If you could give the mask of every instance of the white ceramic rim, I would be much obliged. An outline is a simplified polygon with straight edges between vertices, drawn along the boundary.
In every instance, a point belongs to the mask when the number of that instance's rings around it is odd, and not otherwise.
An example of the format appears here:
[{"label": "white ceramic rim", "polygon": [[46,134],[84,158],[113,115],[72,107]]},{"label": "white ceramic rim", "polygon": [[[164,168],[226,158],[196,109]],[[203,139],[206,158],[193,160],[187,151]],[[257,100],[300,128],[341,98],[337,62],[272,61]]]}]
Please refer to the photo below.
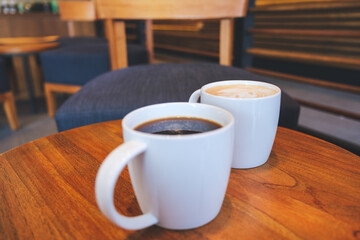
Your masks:
[{"label": "white ceramic rim", "polygon": [[[234,124],[234,118],[232,114],[228,111],[219,107],[211,105],[199,103],[177,102],[172,102],[168,103],[163,103],[146,106],[135,110],[127,114],[122,121],[122,125],[123,131],[125,130],[131,132],[136,135],[149,138],[156,139],[183,139],[200,138],[204,138],[221,132],[226,131]],[[141,132],[133,129],[142,124],[146,122],[169,117],[192,117],[206,119],[211,120],[223,126],[217,129],[200,133],[193,134],[179,135],[160,135],[148,133]],[[176,114],[177,115],[171,114],[169,115],[163,114],[163,117],[149,117],[143,120],[136,124],[132,125],[128,124],[128,121],[131,121],[144,111],[149,111],[150,108],[153,111],[163,108],[167,108],[170,106],[176,107],[179,106],[183,106],[187,108],[207,109],[214,112],[216,114],[222,114],[226,118],[227,123],[223,124],[217,120],[203,117],[195,114],[188,115],[180,113]]]},{"label": "white ceramic rim", "polygon": [[[201,94],[202,94],[230,101],[240,101],[238,100],[245,101],[258,101],[262,99],[274,98],[281,94],[281,89],[277,86],[273,84],[265,82],[253,80],[222,80],[224,81],[219,81],[210,83],[203,86],[202,86],[201,90]],[[253,85],[261,86],[265,86],[278,91],[278,92],[272,95],[267,96],[263,97],[251,98],[235,98],[220,96],[210,94],[205,91],[208,88],[220,85],[235,85],[233,84]]]}]

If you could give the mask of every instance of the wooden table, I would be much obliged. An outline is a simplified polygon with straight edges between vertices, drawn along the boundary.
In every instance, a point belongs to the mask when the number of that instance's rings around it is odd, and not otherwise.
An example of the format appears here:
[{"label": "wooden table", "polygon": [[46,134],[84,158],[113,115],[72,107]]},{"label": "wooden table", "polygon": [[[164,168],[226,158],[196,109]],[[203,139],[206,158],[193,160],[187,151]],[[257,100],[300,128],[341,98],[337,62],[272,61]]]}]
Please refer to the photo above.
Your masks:
[{"label": "wooden table", "polygon": [[[181,231],[171,231],[155,226],[140,231],[127,231],[115,226],[102,215],[96,204],[94,193],[94,180],[101,162],[112,149],[123,142],[122,137],[121,120],[86,126],[56,134],[23,145],[0,155],[0,239],[187,239],[353,239],[360,238],[360,157],[329,143],[301,133],[283,128],[279,128],[271,156],[265,165],[249,170],[232,170],[227,192],[221,212],[213,221],[202,227],[193,230]],[[122,213],[132,216],[140,213],[129,179],[128,172],[125,170],[118,181],[115,196],[115,204]]]},{"label": "wooden table", "polygon": [[35,113],[36,107],[33,90],[33,80],[30,71],[28,56],[36,53],[54,48],[59,46],[59,43],[53,42],[58,39],[58,36],[47,36],[43,37],[33,37],[11,38],[0,38],[0,55],[8,56],[12,57],[13,56],[19,56],[21,57],[25,75],[26,83],[28,91],[31,107],[33,112]]}]

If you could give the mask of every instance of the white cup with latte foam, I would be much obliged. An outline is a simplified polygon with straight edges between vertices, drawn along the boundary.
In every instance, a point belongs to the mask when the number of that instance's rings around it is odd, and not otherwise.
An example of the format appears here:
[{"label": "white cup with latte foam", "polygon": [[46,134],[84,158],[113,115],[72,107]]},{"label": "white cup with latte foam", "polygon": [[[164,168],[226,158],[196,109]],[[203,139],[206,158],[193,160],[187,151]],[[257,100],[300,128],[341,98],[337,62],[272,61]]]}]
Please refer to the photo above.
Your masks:
[{"label": "white cup with latte foam", "polygon": [[272,84],[263,82],[243,80],[229,80],[216,82],[205,85],[200,89],[195,91],[190,97],[189,102],[197,102],[200,98],[202,103],[213,105],[223,108],[231,112],[235,118],[235,134],[234,157],[232,164],[232,168],[239,168],[243,169],[256,167],[264,164],[267,160],[271,152],[277,129],[279,117],[281,96],[281,92],[280,88]]}]

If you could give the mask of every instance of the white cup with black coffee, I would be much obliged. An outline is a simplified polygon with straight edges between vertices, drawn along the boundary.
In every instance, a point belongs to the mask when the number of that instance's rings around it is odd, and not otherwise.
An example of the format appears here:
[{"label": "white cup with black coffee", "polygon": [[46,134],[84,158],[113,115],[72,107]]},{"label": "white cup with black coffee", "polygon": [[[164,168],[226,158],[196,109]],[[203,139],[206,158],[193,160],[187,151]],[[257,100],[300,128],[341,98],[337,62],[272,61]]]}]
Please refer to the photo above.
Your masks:
[{"label": "white cup with black coffee", "polygon": [[232,113],[235,119],[235,134],[234,157],[232,165],[233,168],[239,168],[243,169],[256,167],[264,164],[268,159],[271,152],[277,129],[279,117],[281,96],[281,92],[280,88],[272,84],[258,81],[238,80],[228,80],[215,82],[205,85],[200,89],[195,91],[190,97],[189,102],[198,102],[199,100],[203,103],[220,107],[227,110]]},{"label": "white cup with black coffee", "polygon": [[[106,217],[119,226],[123,228],[132,230],[145,228],[155,224],[168,229],[189,229],[201,226],[209,222],[216,217],[220,210],[223,202],[230,174],[233,155],[234,133],[234,119],[231,113],[221,108],[209,105],[196,103],[166,103],[148,106],[138,109],[126,115],[122,122],[124,143],[112,151],[103,162],[96,177],[95,190],[96,199],[100,209]],[[136,197],[141,209],[144,214],[136,217],[126,217],[116,211],[113,200],[115,183],[126,165],[128,165],[129,173]]]}]

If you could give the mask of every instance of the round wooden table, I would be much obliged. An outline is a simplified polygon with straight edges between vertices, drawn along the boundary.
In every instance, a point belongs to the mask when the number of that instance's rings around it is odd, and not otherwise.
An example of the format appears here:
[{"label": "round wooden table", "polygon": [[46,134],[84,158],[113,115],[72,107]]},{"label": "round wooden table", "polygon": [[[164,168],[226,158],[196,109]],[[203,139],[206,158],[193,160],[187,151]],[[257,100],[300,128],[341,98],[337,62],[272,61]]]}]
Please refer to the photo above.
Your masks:
[{"label": "round wooden table", "polygon": [[[360,239],[360,157],[332,144],[302,133],[279,127],[271,156],[266,164],[256,168],[245,170],[233,169],[221,213],[211,222],[194,230],[178,231],[168,230],[155,226],[140,231],[127,231],[115,226],[102,215],[96,204],[94,193],[94,182],[99,166],[107,154],[114,148],[123,142],[121,124],[121,120],[90,125],[59,133],[34,141],[13,149],[0,155],[0,239],[187,239]],[[128,172],[126,170],[118,180],[114,201],[120,212],[130,216],[139,215],[140,211],[129,180]]]},{"label": "round wooden table", "polygon": [[19,56],[21,57],[25,75],[26,83],[28,91],[31,107],[33,112],[35,113],[36,107],[33,90],[33,80],[30,71],[28,56],[34,54],[60,46],[59,43],[53,42],[58,39],[58,36],[46,36],[44,37],[30,37],[8,38],[0,38],[0,55],[11,57],[15,56]]}]

